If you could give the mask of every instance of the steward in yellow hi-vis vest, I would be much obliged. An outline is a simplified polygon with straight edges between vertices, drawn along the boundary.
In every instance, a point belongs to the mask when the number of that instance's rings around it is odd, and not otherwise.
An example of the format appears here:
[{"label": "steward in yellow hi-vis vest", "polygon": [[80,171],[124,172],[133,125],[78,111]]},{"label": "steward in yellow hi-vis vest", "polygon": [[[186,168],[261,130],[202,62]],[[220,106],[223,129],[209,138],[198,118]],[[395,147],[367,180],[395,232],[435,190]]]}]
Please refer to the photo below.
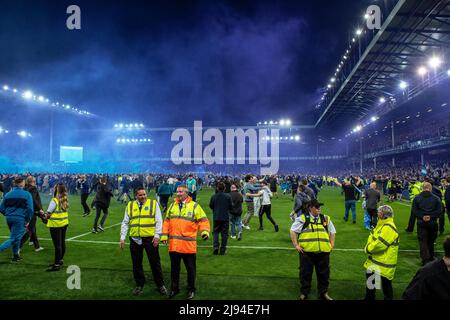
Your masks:
[{"label": "steward in yellow hi-vis vest", "polygon": [[68,196],[66,188],[63,184],[57,184],[54,189],[54,194],[44,219],[50,232],[55,249],[55,258],[54,263],[46,270],[50,272],[55,271],[59,271],[62,264],[66,249],[65,242],[67,228],[69,223],[68,214]]},{"label": "steward in yellow hi-vis vest", "polygon": [[366,269],[367,280],[366,285],[366,300],[375,300],[375,290],[377,285],[381,284],[385,300],[393,300],[393,295],[392,282],[395,273],[397,262],[399,243],[399,235],[393,219],[393,210],[389,205],[384,205],[378,208],[378,222],[376,226],[371,232],[369,236],[364,250],[368,257],[364,265]]},{"label": "steward in yellow hi-vis vest", "polygon": [[329,259],[330,253],[334,246],[336,230],[329,216],[321,214],[320,207],[324,204],[319,202],[316,198],[309,202],[308,214],[303,214],[296,218],[290,230],[291,240],[294,246],[299,253],[300,263],[300,300],[306,300],[310,291],[313,272],[315,268],[317,274],[319,295],[322,300],[332,300],[328,293],[330,270]]},{"label": "steward in yellow hi-vis vest", "polygon": [[208,240],[210,231],[210,224],[205,213],[199,204],[194,201],[188,195],[186,185],[179,185],[176,191],[177,197],[169,207],[164,221],[162,241],[169,242],[169,253],[171,261],[171,278],[172,290],[169,297],[172,297],[179,293],[179,280],[181,259],[187,268],[188,288],[188,292],[187,299],[193,299],[195,291],[196,263],[196,254],[197,248],[196,244],[198,231],[204,240]]},{"label": "steward in yellow hi-vis vest", "polygon": [[162,230],[162,215],[158,204],[156,200],[147,199],[146,189],[140,187],[135,190],[135,200],[130,201],[126,207],[124,218],[122,222],[120,240],[120,247],[123,251],[125,244],[125,238],[129,232],[130,250],[132,259],[133,271],[136,286],[132,293],[136,296],[142,294],[145,281],[145,276],[143,268],[143,252],[146,252],[152,272],[154,281],[159,291],[163,295],[167,295],[168,292],[164,284],[163,276],[158,248]]}]

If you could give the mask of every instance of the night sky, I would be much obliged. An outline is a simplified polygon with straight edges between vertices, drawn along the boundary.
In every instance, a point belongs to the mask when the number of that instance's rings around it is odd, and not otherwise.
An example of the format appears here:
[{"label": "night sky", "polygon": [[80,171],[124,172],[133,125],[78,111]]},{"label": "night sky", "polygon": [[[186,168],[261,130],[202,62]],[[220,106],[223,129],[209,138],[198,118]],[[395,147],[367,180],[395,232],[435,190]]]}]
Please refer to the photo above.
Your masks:
[{"label": "night sky", "polygon": [[[22,0],[18,1],[2,1],[0,16],[0,82],[23,89],[29,88],[54,100],[60,100],[83,108],[111,121],[140,121],[154,127],[192,126],[194,120],[201,120],[208,126],[254,125],[259,121],[284,118],[291,118],[294,124],[313,124],[319,115],[314,109],[328,80],[332,75],[355,27],[361,20],[369,1],[353,0],[255,1],[61,1]],[[66,7],[75,3],[81,7],[81,30],[70,31],[66,27]]]}]

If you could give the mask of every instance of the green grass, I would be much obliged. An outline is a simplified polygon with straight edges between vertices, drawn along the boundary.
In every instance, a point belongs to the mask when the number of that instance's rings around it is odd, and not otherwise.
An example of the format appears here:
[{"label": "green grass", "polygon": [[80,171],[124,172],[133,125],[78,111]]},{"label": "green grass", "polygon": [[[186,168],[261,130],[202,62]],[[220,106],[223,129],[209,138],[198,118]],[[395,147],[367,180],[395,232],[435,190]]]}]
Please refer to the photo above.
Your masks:
[{"label": "green grass", "polygon": [[[38,221],[38,235],[45,250],[35,253],[32,246],[24,245],[21,252],[23,259],[19,264],[11,264],[11,250],[0,253],[0,299],[162,299],[154,288],[148,263],[144,259],[144,267],[148,279],[142,296],[136,298],[130,294],[134,286],[129,249],[121,251],[118,245],[120,225],[124,212],[124,205],[113,200],[106,226],[112,226],[103,233],[90,234],[95,213],[83,219],[79,196],[70,196],[70,223],[67,233],[67,239],[89,233],[67,243],[64,269],[58,272],[48,273],[44,270],[52,261],[54,252],[49,233],[45,225]],[[198,240],[197,267],[197,299],[216,299],[220,300],[235,299],[249,300],[258,299],[283,300],[296,299],[299,291],[298,264],[298,255],[292,247],[289,236],[291,222],[289,218],[293,203],[288,195],[273,200],[273,216],[280,227],[280,232],[275,233],[269,221],[264,219],[265,231],[258,231],[258,218],[252,217],[250,230],[244,230],[243,241],[229,239],[229,248],[225,256],[212,256],[212,240]],[[343,199],[338,188],[326,188],[320,192],[320,200],[325,203],[322,211],[331,217],[337,230],[336,249],[331,255],[330,295],[336,299],[359,299],[364,296],[365,286],[364,253],[360,250],[343,251],[339,249],[362,249],[369,233],[364,229],[361,202],[357,204],[357,225],[342,220],[344,208]],[[395,298],[399,299],[405,288],[420,266],[419,252],[400,251],[397,270],[393,285]],[[396,224],[400,232],[400,250],[418,250],[418,242],[415,234],[404,233],[409,215],[409,206],[405,203],[393,203]],[[68,265],[78,265],[81,269],[81,290],[68,290],[65,284],[69,276],[65,271]],[[160,253],[166,285],[170,286],[170,263],[167,246],[160,246]],[[207,205],[213,190],[207,188],[199,193],[198,199],[211,221],[211,211]],[[0,223],[0,237],[10,235],[4,220]],[[181,288],[185,288],[186,274],[182,265]],[[440,252],[444,236],[439,236],[436,248]],[[312,297],[316,297],[316,284],[314,275]],[[50,197],[42,195],[46,206]],[[380,291],[378,297],[383,297]]]}]

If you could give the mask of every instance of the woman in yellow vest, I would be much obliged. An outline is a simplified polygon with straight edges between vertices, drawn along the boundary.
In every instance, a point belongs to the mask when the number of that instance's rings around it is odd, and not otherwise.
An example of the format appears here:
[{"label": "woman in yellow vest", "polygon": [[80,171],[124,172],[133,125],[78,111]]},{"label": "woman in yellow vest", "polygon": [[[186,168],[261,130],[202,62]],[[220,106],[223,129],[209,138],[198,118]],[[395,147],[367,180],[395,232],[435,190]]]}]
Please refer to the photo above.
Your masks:
[{"label": "woman in yellow vest", "polygon": [[393,209],[387,205],[383,205],[378,208],[378,222],[376,226],[371,232],[369,236],[364,250],[368,257],[364,265],[367,279],[366,286],[366,300],[375,300],[375,291],[377,284],[381,284],[384,296],[384,300],[393,300],[393,293],[392,282],[395,273],[397,262],[399,242],[399,235],[393,219]]},{"label": "woman in yellow vest", "polygon": [[66,187],[62,184],[57,184],[54,190],[54,195],[50,203],[46,214],[47,226],[49,229],[55,249],[55,259],[53,264],[49,265],[49,267],[46,271],[52,272],[53,271],[59,271],[61,266],[63,265],[63,259],[65,252],[65,245],[66,231],[69,223],[68,216],[68,206],[69,208],[68,197]]}]

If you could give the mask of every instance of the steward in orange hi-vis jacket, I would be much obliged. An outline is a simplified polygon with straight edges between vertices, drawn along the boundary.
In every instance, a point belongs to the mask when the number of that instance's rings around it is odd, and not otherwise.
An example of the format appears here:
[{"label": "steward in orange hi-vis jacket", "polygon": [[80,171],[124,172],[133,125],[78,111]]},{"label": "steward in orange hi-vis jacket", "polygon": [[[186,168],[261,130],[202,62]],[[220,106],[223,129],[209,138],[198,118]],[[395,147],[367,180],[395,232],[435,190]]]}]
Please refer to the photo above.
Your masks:
[{"label": "steward in orange hi-vis jacket", "polygon": [[188,196],[186,185],[180,185],[177,189],[177,197],[174,202],[170,205],[163,223],[163,230],[161,236],[161,241],[165,243],[169,242],[169,253],[171,261],[171,292],[168,296],[171,298],[180,292],[179,287],[180,267],[182,259],[187,269],[188,287],[188,292],[187,299],[193,299],[195,291],[196,263],[196,255],[197,247],[196,240],[198,231],[200,231],[202,238],[205,240],[209,239],[210,225],[205,213],[199,204],[194,201]]}]

